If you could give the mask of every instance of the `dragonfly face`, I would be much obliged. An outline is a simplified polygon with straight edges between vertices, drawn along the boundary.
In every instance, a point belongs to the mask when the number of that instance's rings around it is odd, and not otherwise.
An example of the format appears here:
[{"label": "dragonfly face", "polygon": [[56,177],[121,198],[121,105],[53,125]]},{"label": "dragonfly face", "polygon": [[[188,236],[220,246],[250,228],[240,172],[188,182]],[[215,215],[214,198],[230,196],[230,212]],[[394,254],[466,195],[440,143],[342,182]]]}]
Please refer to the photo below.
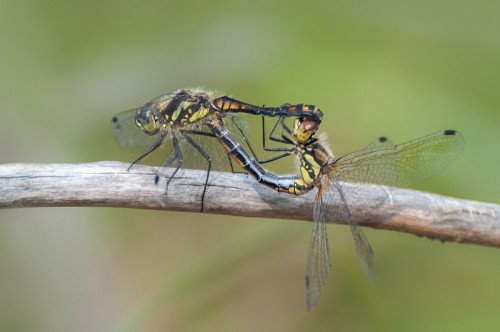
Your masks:
[{"label": "dragonfly face", "polygon": [[135,123],[138,128],[146,134],[151,136],[157,134],[159,131],[159,121],[158,116],[156,110],[151,108],[148,104],[138,110],[135,116]]},{"label": "dragonfly face", "polygon": [[311,119],[306,118],[304,119],[299,118],[294,121],[293,137],[297,144],[301,145],[305,145],[310,144],[312,139],[313,139],[315,134],[318,127],[318,123]]}]

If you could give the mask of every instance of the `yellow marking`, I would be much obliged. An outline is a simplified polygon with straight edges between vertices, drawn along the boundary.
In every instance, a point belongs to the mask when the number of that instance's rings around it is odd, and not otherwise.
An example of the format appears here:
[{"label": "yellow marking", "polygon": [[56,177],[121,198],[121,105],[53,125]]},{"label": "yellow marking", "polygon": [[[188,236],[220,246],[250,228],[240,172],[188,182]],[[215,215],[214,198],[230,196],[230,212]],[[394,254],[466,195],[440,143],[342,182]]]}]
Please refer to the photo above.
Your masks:
[{"label": "yellow marking", "polygon": [[195,104],[195,102],[187,101],[184,101],[180,102],[177,108],[173,114],[175,114],[179,112],[183,112],[187,110],[189,111],[191,108],[191,106]]},{"label": "yellow marking", "polygon": [[172,114],[172,121],[174,121],[174,123],[177,119],[181,111],[181,108],[180,107],[176,109]]},{"label": "yellow marking", "polygon": [[281,188],[279,187],[273,188],[279,192],[284,192],[290,194],[295,194],[295,189],[293,186],[289,188]]},{"label": "yellow marking", "polygon": [[319,175],[321,168],[321,167],[314,158],[314,157],[308,154],[307,154],[303,156],[305,160],[308,164],[308,166],[312,168],[312,172],[314,176],[315,177],[317,177]]},{"label": "yellow marking", "polygon": [[314,180],[315,179],[311,178],[310,173],[303,167],[301,167],[300,170],[303,181],[308,184],[312,183]]},{"label": "yellow marking", "polygon": [[229,109],[234,110],[238,110],[240,108],[240,104],[235,102],[230,102],[228,110]]},{"label": "yellow marking", "polygon": [[298,188],[306,185],[304,183],[302,180],[298,179],[294,181],[294,186],[288,188],[288,190],[283,189],[280,191],[295,195],[300,195],[305,193],[303,191]]},{"label": "yellow marking", "polygon": [[208,108],[200,108],[197,112],[193,113],[194,114],[190,117],[189,121],[193,123],[200,119],[205,117],[210,111],[210,109]]},{"label": "yellow marking", "polygon": [[294,134],[296,138],[296,140],[300,143],[304,143],[308,141],[313,133],[313,131],[305,131],[303,126],[299,126],[299,121],[297,120],[295,120],[294,125]]}]

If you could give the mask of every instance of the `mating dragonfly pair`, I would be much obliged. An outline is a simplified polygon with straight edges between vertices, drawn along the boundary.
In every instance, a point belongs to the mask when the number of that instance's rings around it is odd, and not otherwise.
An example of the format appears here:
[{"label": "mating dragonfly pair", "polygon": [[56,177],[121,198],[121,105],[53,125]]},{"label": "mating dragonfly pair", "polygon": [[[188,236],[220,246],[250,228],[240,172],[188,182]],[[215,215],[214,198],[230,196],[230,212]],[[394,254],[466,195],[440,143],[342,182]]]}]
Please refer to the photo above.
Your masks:
[{"label": "mating dragonfly pair", "polygon": [[[139,108],[120,113],[112,118],[112,126],[115,139],[122,148],[135,150],[143,148],[145,152],[132,163],[129,168],[141,161],[162,146],[170,146],[170,151],[162,166],[176,168],[167,181],[167,188],[179,168],[205,168],[207,173],[201,199],[202,211],[211,169],[234,170],[231,158],[260,183],[277,191],[299,196],[316,188],[313,213],[313,230],[309,248],[306,272],[306,286],[307,310],[312,310],[318,302],[331,267],[331,261],[326,226],[326,222],[345,222],[350,226],[361,267],[369,279],[374,279],[374,256],[373,251],[361,229],[356,225],[354,213],[348,203],[351,199],[368,200],[372,198],[356,196],[345,183],[356,183],[364,185],[408,186],[438,173],[450,165],[462,151],[464,144],[463,136],[453,130],[445,130],[402,144],[396,145],[383,136],[363,149],[338,158],[334,157],[323,138],[316,134],[324,115],[316,106],[303,104],[293,105],[287,104],[277,107],[259,107],[227,97],[197,89],[185,89],[161,96]],[[263,116],[263,149],[276,153],[272,158],[260,160],[247,139],[248,126],[239,113]],[[266,170],[262,165],[294,154],[299,161],[300,171],[298,175],[280,176]],[[278,118],[267,137],[264,131],[264,120],[271,117]],[[266,146],[267,139],[281,145],[272,147]],[[294,121],[291,126],[287,121],[290,117]]]}]

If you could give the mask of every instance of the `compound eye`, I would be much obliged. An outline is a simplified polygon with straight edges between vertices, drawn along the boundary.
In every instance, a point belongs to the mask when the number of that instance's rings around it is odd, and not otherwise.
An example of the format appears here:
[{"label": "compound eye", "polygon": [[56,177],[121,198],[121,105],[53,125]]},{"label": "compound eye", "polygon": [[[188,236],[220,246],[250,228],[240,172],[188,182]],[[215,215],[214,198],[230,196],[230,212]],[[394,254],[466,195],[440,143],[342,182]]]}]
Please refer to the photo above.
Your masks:
[{"label": "compound eye", "polygon": [[135,122],[138,128],[144,132],[149,135],[154,135],[159,132],[159,128],[157,116],[150,110],[146,108],[141,108],[137,113],[135,117]]},{"label": "compound eye", "polygon": [[314,131],[317,129],[318,123],[315,121],[311,119],[304,119],[301,124],[302,127],[304,131],[309,132]]},{"label": "compound eye", "polygon": [[314,134],[318,126],[317,122],[311,119],[299,119],[295,120],[294,127],[294,136],[297,142],[301,144],[307,144],[308,142]]}]

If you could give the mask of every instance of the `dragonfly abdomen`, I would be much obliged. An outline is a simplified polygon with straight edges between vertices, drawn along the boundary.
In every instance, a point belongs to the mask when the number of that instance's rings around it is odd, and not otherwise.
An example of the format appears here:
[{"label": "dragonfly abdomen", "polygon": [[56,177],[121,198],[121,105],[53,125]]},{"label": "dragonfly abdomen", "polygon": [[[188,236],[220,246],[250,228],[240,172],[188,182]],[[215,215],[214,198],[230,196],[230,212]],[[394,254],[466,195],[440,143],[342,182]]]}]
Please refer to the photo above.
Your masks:
[{"label": "dragonfly abdomen", "polygon": [[311,190],[313,186],[305,183],[300,176],[278,176],[262,168],[258,162],[248,155],[248,154],[243,148],[229,133],[227,129],[223,125],[220,117],[216,120],[208,124],[221,144],[231,157],[248,173],[256,179],[260,183],[279,192],[285,192],[290,194],[299,195],[303,194]]},{"label": "dragonfly abdomen", "polygon": [[213,99],[213,104],[220,110],[224,112],[246,113],[254,115],[260,115],[273,117],[282,116],[288,117],[291,116],[295,116],[313,119],[319,123],[321,122],[323,115],[320,109],[313,105],[300,104],[296,105],[284,104],[278,107],[257,106],[239,101],[235,99],[225,96]]}]

